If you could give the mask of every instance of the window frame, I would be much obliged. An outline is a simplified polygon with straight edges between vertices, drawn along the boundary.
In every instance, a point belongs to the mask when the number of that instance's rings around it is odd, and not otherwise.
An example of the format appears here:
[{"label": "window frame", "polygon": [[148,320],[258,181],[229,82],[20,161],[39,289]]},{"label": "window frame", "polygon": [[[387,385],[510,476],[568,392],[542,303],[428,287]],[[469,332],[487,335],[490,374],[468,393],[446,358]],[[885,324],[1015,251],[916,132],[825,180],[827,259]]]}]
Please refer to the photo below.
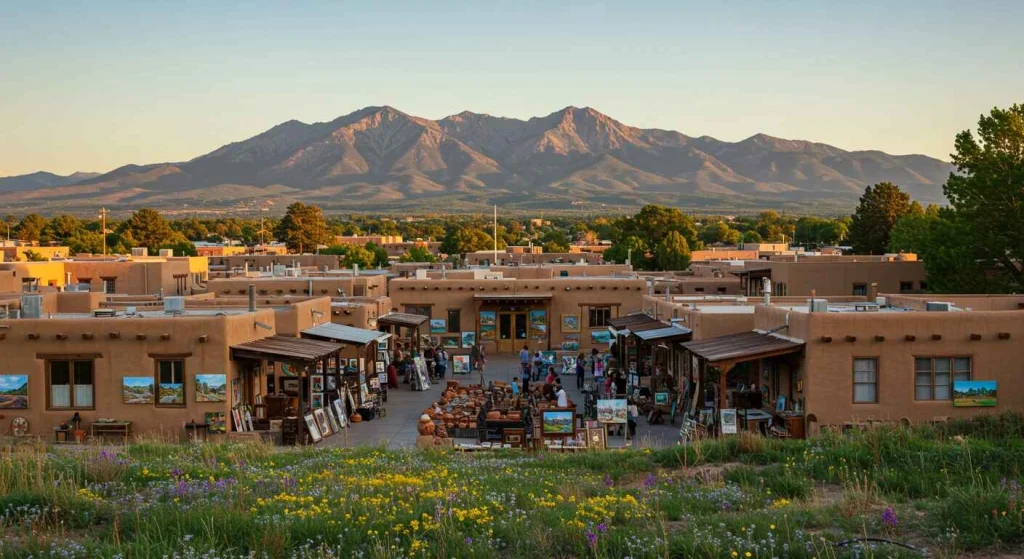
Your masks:
[{"label": "window frame", "polygon": [[[402,311],[406,314],[410,314],[427,317],[428,319],[432,319],[432,312],[433,304],[405,304]],[[426,314],[419,312],[420,311],[426,311]]]},{"label": "window frame", "polygon": [[102,286],[102,292],[105,294],[116,294],[116,278],[101,278]]},{"label": "window frame", "polygon": [[[90,358],[88,359],[72,357],[54,357],[46,359],[45,363],[46,399],[46,411],[64,411],[95,410],[96,398],[96,374],[95,359]],[[54,406],[52,403],[52,362],[64,362],[70,364],[68,369],[70,394],[69,395],[71,406]],[[79,406],[75,400],[75,363],[89,363],[90,367],[92,385],[91,405],[87,406]]]},{"label": "window frame", "polygon": [[[864,296],[864,297],[868,296],[868,284],[864,283],[854,282],[852,289],[852,295],[855,296]],[[863,292],[858,294],[859,287]]]},{"label": "window frame", "polygon": [[[185,364],[186,359],[182,357],[176,357],[168,356],[166,357],[154,357],[154,406],[164,408],[185,408],[187,405],[187,377]],[[181,403],[161,403],[161,376],[160,365],[164,362],[178,362],[182,365],[180,372],[182,388],[182,399]]]},{"label": "window frame", "polygon": [[[953,387],[958,373],[963,373],[963,371],[958,371],[956,367],[956,360],[961,359],[966,359],[969,363],[969,368],[966,372],[969,380],[973,380],[973,355],[934,355],[930,356],[914,355],[913,379],[914,402],[949,402],[953,400]],[[936,384],[935,383],[935,364],[936,360],[947,360],[950,367],[948,371],[949,377],[949,399],[939,399],[935,397]],[[926,385],[922,384],[918,385],[918,360],[928,360],[930,363],[930,384]],[[930,390],[930,398],[919,398],[917,391],[919,386],[923,387],[928,386]]]},{"label": "window frame", "polygon": [[899,281],[899,293],[909,293],[913,292],[913,281]]},{"label": "window frame", "polygon": [[[461,332],[461,309],[447,309],[446,316],[447,332]],[[454,314],[455,320],[453,320],[453,312]]]},{"label": "window frame", "polygon": [[[851,364],[851,402],[856,405],[876,405],[880,403],[880,371],[879,362],[880,360],[878,356],[853,356]],[[857,361],[865,361],[869,360],[874,362],[874,383],[860,382],[856,381],[857,365]],[[857,385],[867,385],[869,384],[874,385],[874,401],[858,401],[856,389]]]},{"label": "window frame", "polygon": [[[595,328],[607,328],[609,325],[609,321],[613,318],[612,313],[612,306],[588,306],[588,327],[592,329]],[[607,314],[602,320],[597,322],[603,322],[600,324],[595,324],[595,311],[600,311]]]}]

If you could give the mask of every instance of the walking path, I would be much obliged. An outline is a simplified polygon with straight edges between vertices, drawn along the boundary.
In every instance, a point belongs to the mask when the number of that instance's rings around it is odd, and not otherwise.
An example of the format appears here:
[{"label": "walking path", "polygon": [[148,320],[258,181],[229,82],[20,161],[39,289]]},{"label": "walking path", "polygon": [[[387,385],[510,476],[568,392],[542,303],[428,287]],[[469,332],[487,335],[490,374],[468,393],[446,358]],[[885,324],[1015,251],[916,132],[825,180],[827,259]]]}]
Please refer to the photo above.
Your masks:
[{"label": "walking path", "polygon": [[[387,415],[373,420],[350,425],[347,435],[339,433],[321,443],[325,446],[386,446],[392,448],[408,448],[414,446],[417,435],[417,423],[424,410],[439,398],[445,382],[433,383],[427,391],[412,391],[407,384],[400,384],[398,389],[390,389],[385,407]],[[676,444],[680,424],[648,425],[645,418],[640,418],[637,423],[637,435],[633,446],[646,447],[662,447]],[[496,381],[511,382],[513,378],[519,376],[518,356],[490,356],[483,377],[485,382]],[[576,385],[576,377],[572,375],[561,375],[562,384],[570,398],[577,406],[578,411],[582,412],[584,399]],[[481,373],[477,371],[467,375],[452,375],[449,368],[448,379],[458,380],[463,384],[479,383]],[[609,437],[609,446],[622,446],[624,442],[622,437]]]}]

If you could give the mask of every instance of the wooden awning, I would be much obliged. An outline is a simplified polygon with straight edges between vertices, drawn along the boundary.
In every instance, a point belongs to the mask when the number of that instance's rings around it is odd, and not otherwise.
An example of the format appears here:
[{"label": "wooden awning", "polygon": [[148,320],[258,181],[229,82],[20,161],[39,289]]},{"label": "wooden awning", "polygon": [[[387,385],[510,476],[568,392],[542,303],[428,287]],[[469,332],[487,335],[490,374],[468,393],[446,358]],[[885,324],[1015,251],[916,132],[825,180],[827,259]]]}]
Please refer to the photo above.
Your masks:
[{"label": "wooden awning", "polygon": [[349,343],[359,345],[366,345],[372,342],[382,340],[389,338],[391,334],[381,332],[332,323],[325,323],[302,331],[302,337],[328,341],[332,341]]},{"label": "wooden awning", "polygon": [[302,361],[313,361],[327,357],[339,351],[344,347],[340,344],[323,341],[282,336],[273,336],[241,344],[231,346],[232,358],[293,360]]},{"label": "wooden awning", "polygon": [[655,328],[633,332],[633,335],[646,342],[660,342],[689,340],[692,336],[692,331],[688,328],[677,326],[663,326],[659,328]]},{"label": "wooden awning", "polygon": [[762,332],[750,331],[703,340],[683,343],[681,347],[714,365],[720,363],[736,363],[798,352],[804,347],[805,343],[799,340]]},{"label": "wooden awning", "polygon": [[415,328],[428,321],[428,317],[416,314],[392,312],[378,318],[378,325],[388,325]]}]

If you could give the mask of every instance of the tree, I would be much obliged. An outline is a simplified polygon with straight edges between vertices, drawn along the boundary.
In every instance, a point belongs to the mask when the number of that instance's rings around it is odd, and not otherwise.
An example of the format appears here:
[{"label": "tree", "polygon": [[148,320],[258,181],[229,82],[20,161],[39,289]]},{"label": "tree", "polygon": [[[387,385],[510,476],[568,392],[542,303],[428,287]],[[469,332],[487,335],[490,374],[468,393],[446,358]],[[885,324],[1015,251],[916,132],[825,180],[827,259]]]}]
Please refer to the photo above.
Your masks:
[{"label": "tree", "polygon": [[927,210],[920,213],[910,213],[900,218],[894,225],[891,231],[888,247],[888,251],[894,253],[913,253],[922,254],[930,249],[932,227],[934,222],[940,219],[938,206],[930,205]]},{"label": "tree", "polygon": [[275,235],[278,240],[285,243],[289,249],[301,253],[308,251],[315,251],[318,246],[326,244],[330,239],[321,207],[310,205],[306,205],[300,202],[295,202],[288,206],[286,213],[275,229]]},{"label": "tree", "polygon": [[745,243],[762,243],[764,240],[758,232],[754,230],[749,230],[744,233],[742,241]]},{"label": "tree", "polygon": [[373,253],[374,257],[372,263],[373,267],[385,267],[390,265],[390,261],[388,253],[383,247],[371,242],[367,242],[365,246],[366,249]]},{"label": "tree", "polygon": [[738,240],[740,236],[739,232],[732,229],[723,221],[717,221],[706,225],[702,227],[699,233],[699,239],[708,245],[715,244],[735,244],[734,239]]},{"label": "tree", "polygon": [[544,251],[548,253],[565,253],[569,252],[569,241],[568,237],[564,231],[560,229],[552,229],[544,234],[543,239],[544,242],[543,247]]},{"label": "tree", "polygon": [[854,252],[861,254],[883,254],[888,247],[891,230],[898,219],[912,212],[910,196],[900,190],[898,186],[888,182],[883,182],[866,188],[853,215],[849,233]]},{"label": "tree", "polygon": [[438,259],[425,248],[420,246],[413,246],[403,255],[399,259],[400,262],[425,262],[434,263]]},{"label": "tree", "polygon": [[973,270],[973,274],[990,276],[993,289],[1002,292],[1020,292],[1024,287],[1024,270],[1020,267],[1024,261],[1024,105],[1014,105],[1007,109],[993,108],[988,116],[981,115],[976,138],[969,129],[958,134],[955,141],[955,153],[951,156],[957,172],[951,174],[944,188],[944,192],[955,212],[953,229],[959,224],[970,239],[969,245],[975,248],[964,267]]},{"label": "tree", "polygon": [[619,242],[615,242],[608,250],[603,253],[603,258],[609,262],[620,263],[625,263],[629,258],[636,269],[644,269],[646,266],[646,253],[650,250],[645,241],[635,236],[630,236]]},{"label": "tree", "polygon": [[691,253],[686,240],[678,231],[671,231],[665,237],[657,246],[655,250],[655,259],[658,268],[662,270],[684,270],[688,268],[691,260]]},{"label": "tree", "polygon": [[[476,227],[460,227],[454,226],[448,230],[448,232],[442,244],[442,251],[449,254],[465,254],[470,252],[492,250],[494,245],[494,238],[482,230]],[[503,241],[499,241],[498,248],[502,250],[506,246]]]},{"label": "tree", "polygon": [[371,268],[374,262],[375,256],[373,252],[363,247],[356,245],[350,245],[344,259],[345,267],[352,268],[356,265],[364,269]]},{"label": "tree", "polygon": [[650,204],[643,207],[636,215],[624,219],[621,224],[622,236],[635,236],[642,239],[662,239],[671,231],[679,232],[687,241],[690,246],[698,248],[702,245],[697,237],[697,231],[694,221],[688,216],[676,208],[670,208],[663,206]]},{"label": "tree", "polygon": [[66,240],[69,248],[72,254],[101,254],[103,245],[103,237],[100,233],[85,230],[79,233]]},{"label": "tree", "polygon": [[24,217],[17,225],[16,234],[17,238],[24,241],[37,242],[41,240],[42,233],[47,224],[47,220],[38,214],[32,213]]},{"label": "tree", "polygon": [[77,218],[70,215],[58,215],[49,221],[42,232],[42,240],[49,242],[64,242],[83,231],[83,223]]},{"label": "tree", "polygon": [[151,254],[156,254],[160,246],[178,241],[182,239],[181,235],[172,230],[169,224],[157,210],[143,208],[134,212],[129,219],[120,225],[117,232],[122,241],[122,248],[129,249],[135,247],[146,247]]},{"label": "tree", "polygon": [[174,256],[198,256],[197,250],[194,244],[190,241],[179,235],[179,239],[173,242],[163,243],[157,247],[157,251],[164,249],[171,249]]},{"label": "tree", "polygon": [[211,234],[204,224],[194,217],[174,222],[171,226],[183,235],[187,239],[191,241],[201,241],[206,239]]}]

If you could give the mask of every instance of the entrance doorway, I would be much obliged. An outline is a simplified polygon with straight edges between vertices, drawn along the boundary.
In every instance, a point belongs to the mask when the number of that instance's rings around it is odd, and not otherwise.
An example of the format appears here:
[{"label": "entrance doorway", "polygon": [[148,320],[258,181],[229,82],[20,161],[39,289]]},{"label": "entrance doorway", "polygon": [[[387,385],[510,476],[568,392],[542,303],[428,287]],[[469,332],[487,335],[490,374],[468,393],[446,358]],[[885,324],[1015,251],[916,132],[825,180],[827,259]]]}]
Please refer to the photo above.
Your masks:
[{"label": "entrance doorway", "polygon": [[498,312],[498,353],[514,353],[517,349],[522,347],[526,343],[528,334],[528,321],[526,312]]}]

